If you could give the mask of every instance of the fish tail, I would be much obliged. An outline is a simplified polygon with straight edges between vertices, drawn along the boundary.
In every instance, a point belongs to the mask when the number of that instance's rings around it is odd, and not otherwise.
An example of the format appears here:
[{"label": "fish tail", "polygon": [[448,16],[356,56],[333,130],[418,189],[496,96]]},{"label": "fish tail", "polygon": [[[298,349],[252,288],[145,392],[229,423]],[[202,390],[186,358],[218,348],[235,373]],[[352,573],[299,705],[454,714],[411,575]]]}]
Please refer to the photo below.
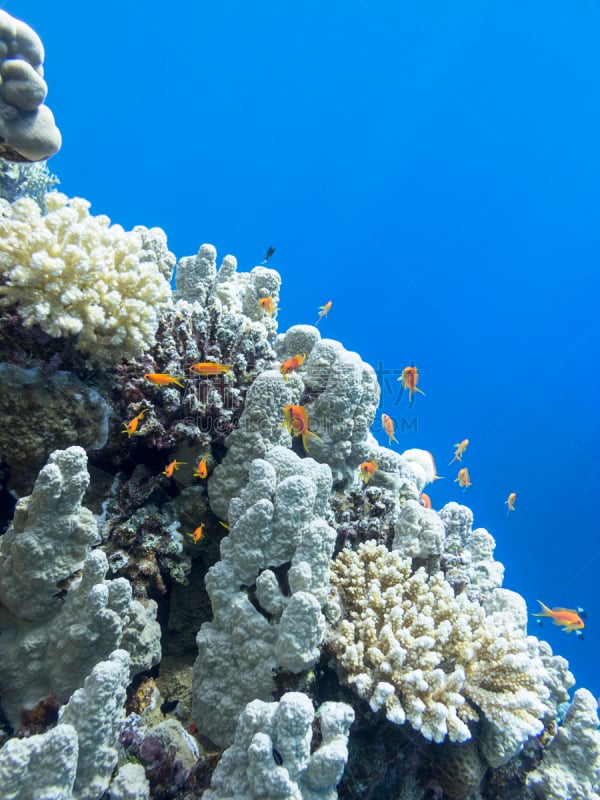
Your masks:
[{"label": "fish tail", "polygon": [[538,599],[537,601],[540,605],[542,609],[542,612],[532,614],[534,615],[532,616],[553,617],[552,612],[550,608],[543,603]]}]

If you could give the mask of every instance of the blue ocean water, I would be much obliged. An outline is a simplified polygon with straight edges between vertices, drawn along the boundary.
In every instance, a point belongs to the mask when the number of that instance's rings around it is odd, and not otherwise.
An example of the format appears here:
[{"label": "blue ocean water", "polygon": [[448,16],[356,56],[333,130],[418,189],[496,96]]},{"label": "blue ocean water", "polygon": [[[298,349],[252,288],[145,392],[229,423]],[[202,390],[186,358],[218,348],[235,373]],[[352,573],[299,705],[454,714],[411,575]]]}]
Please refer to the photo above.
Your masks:
[{"label": "blue ocean water", "polygon": [[[530,629],[568,659],[578,681],[599,696],[600,619],[598,498],[600,493],[599,358],[600,156],[600,4],[596,0],[492,3],[469,0],[426,0],[410,4],[381,0],[306,0],[298,5],[267,0],[209,2],[109,0],[97,5],[65,0],[15,0],[2,6],[32,26],[45,42],[48,100],[64,138],[62,151],[48,163],[65,193],[90,199],[93,213],[105,213],[128,229],[137,224],[163,227],[177,257],[194,253],[203,241],[237,257],[241,270],[259,264],[269,246],[277,248],[269,264],[283,275],[279,328],[316,319],[318,306],[334,301],[321,333],[341,341],[378,369],[383,389],[381,409],[397,420],[400,451],[414,446],[431,450],[443,479],[429,488],[435,509],[452,499],[472,507],[476,526],[486,527],[497,540],[496,557],[506,565],[505,586],[522,593],[533,613],[538,597],[550,606],[585,607],[587,616],[584,639],[532,618]],[[454,481],[453,445],[467,437],[471,443],[464,457],[473,485],[463,492]],[[411,407],[396,378],[411,362],[418,366],[422,391]],[[516,511],[507,516],[505,499],[516,491]]]}]

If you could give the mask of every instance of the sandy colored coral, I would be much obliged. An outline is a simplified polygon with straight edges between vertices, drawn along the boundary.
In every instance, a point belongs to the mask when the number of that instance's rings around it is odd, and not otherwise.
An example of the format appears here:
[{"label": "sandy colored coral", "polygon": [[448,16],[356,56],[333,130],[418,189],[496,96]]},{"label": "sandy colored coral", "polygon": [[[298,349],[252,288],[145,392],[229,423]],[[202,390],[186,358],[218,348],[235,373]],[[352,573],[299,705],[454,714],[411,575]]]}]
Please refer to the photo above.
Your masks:
[{"label": "sandy colored coral", "polygon": [[412,573],[411,560],[367,541],[355,551],[345,550],[333,561],[331,580],[336,589],[342,618],[330,631],[329,644],[336,656],[343,677],[374,710],[383,709],[389,719],[399,724],[407,721],[429,739],[440,743],[446,736],[452,741],[465,741],[472,736],[467,723],[480,718],[480,710],[489,724],[504,732],[509,731],[513,742],[521,743],[542,730],[543,700],[548,692],[544,684],[545,672],[541,659],[535,655],[536,639],[524,635],[516,625],[498,629],[497,620],[487,619],[483,608],[463,594],[456,597],[441,572],[429,577],[423,568]]},{"label": "sandy colored coral", "polygon": [[153,345],[160,311],[171,302],[170,288],[155,258],[155,232],[148,232],[149,241],[146,249],[143,229],[127,232],[119,225],[111,225],[107,215],[89,215],[90,202],[80,198],[69,199],[63,193],[53,192],[46,196],[48,214],[43,215],[34,200],[24,197],[11,204],[3,202],[0,207],[0,305],[15,309],[27,327],[38,326],[51,337],[72,336],[77,349],[95,362],[110,363],[142,352]]}]

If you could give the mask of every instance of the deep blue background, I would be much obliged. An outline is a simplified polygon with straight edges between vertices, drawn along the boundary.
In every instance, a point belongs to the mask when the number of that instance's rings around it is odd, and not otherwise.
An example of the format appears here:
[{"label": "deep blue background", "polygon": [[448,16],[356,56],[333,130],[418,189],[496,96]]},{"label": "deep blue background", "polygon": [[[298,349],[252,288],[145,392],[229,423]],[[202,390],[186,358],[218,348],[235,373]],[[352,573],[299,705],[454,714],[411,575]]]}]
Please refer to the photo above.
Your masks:
[{"label": "deep blue background", "polygon": [[[496,556],[507,566],[505,585],[523,594],[533,612],[538,598],[550,605],[585,606],[589,618],[584,641],[546,624],[530,628],[568,658],[579,682],[599,694],[600,615],[598,499],[600,484],[598,403],[599,397],[600,3],[595,0],[502,0],[423,0],[411,4],[394,0],[304,0],[222,0],[218,2],[111,0],[93,4],[72,0],[15,0],[2,7],[31,24],[44,40],[50,105],[64,136],[63,150],[49,162],[66,194],[88,197],[94,213],[105,213],[128,229],[136,224],[163,226],[177,257],[194,253],[204,241],[236,256],[243,271],[260,262],[269,244],[277,248],[269,264],[283,274],[280,331],[297,322],[315,322],[317,307],[331,298],[334,307],[321,330],[392,374],[381,409],[419,429],[400,435],[400,449],[414,446],[432,450],[444,480],[429,488],[435,508],[452,499],[472,506],[476,525],[485,527],[497,538]],[[412,410],[398,394],[397,372],[414,360],[426,397],[417,396]],[[464,494],[454,482],[453,444],[466,437],[472,441],[465,460],[474,485]],[[504,502],[510,491],[517,491],[517,510],[507,518]]]}]

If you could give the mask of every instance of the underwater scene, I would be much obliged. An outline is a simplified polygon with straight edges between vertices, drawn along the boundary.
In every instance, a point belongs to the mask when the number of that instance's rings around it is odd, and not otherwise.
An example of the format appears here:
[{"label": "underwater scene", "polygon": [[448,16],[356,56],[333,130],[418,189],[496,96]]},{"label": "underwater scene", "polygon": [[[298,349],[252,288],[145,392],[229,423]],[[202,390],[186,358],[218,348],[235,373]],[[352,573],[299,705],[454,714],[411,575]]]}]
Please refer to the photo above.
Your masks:
[{"label": "underwater scene", "polygon": [[0,800],[600,800],[600,532],[596,516],[600,493],[599,260],[600,3],[348,0],[182,2],[8,0],[0,13]]}]

